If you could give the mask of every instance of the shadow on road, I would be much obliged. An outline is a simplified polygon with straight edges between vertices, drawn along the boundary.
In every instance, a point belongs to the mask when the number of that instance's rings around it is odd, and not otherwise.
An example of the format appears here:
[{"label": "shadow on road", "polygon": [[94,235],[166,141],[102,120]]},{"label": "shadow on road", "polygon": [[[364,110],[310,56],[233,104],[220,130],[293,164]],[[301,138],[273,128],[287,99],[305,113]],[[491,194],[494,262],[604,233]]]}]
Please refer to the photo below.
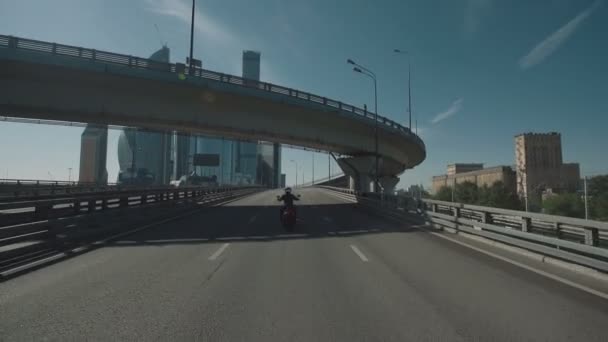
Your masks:
[{"label": "shadow on road", "polygon": [[369,234],[404,233],[419,232],[414,229],[408,228],[406,224],[400,224],[388,221],[376,216],[369,215],[353,203],[331,204],[301,205],[297,206],[298,214],[298,223],[293,231],[288,231],[283,228],[279,220],[279,206],[227,206],[207,208],[196,214],[161,225],[144,230],[107,243],[106,246],[125,246],[148,245],[195,244],[208,243],[254,241],[265,242],[279,240],[333,238],[331,237],[348,237]]}]

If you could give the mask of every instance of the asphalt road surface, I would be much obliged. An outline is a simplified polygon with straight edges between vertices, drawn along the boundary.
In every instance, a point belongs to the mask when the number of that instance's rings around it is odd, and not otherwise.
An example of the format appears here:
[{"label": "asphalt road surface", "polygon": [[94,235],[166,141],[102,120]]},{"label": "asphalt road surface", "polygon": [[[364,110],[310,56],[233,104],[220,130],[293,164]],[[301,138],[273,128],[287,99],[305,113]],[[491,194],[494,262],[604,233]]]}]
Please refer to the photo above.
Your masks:
[{"label": "asphalt road surface", "polygon": [[7,281],[0,284],[0,340],[93,340],[314,341],[563,341],[606,341],[608,334],[608,301],[594,296],[418,230],[380,219],[357,210],[354,205],[325,190],[305,189],[298,207],[299,222],[294,233],[288,233],[279,225],[277,192],[259,193],[219,207],[204,208],[191,215],[122,238],[104,247]]}]

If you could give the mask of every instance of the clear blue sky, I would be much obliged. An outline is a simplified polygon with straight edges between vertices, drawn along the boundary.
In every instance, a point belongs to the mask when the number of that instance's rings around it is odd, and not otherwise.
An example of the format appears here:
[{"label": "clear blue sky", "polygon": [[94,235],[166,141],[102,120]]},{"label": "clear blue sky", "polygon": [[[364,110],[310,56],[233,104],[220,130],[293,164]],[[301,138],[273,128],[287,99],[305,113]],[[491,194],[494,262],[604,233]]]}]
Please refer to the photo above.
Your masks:
[{"label": "clear blue sky", "polygon": [[[608,87],[605,80],[608,75],[608,4],[602,1],[584,0],[505,1],[491,0],[403,0],[387,1],[341,0],[328,1],[230,0],[198,0],[195,54],[210,69],[240,75],[242,50],[253,49],[262,52],[262,80],[297,88],[358,105],[373,104],[373,89],[369,80],[353,73],[345,61],[351,58],[375,71],[379,80],[379,112],[402,123],[406,120],[406,59],[391,54],[394,47],[411,51],[414,114],[418,119],[419,130],[427,145],[428,158],[422,165],[402,175],[401,187],[416,183],[430,184],[430,176],[443,173],[447,164],[453,162],[482,162],[489,166],[514,163],[513,135],[523,132],[561,131],[565,161],[580,162],[584,174],[608,172],[608,133]],[[173,61],[183,61],[188,53],[190,0],[22,0],[16,1],[0,0],[0,33],[147,57],[161,46],[154,24],[159,26],[162,40],[170,46]],[[49,170],[56,178],[67,179],[67,167],[78,168],[80,129],[0,123],[0,177],[8,170],[10,177],[47,178]],[[293,182],[295,171],[290,159],[298,160],[301,167],[310,171],[310,152],[285,150],[283,160],[289,183]],[[117,169],[115,157],[117,133],[110,134],[109,169],[111,180]],[[327,174],[327,157],[318,155],[317,175]]]}]

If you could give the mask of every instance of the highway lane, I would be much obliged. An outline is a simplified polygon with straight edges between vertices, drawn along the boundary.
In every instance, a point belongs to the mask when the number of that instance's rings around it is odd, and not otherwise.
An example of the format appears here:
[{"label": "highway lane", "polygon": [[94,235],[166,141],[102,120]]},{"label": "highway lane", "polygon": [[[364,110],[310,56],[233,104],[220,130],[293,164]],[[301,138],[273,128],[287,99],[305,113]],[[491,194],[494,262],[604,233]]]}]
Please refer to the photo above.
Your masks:
[{"label": "highway lane", "polygon": [[105,247],[13,279],[0,284],[0,340],[78,340],[86,338],[97,340],[256,340],[260,341],[361,340],[438,340],[457,341],[572,340],[599,341],[608,336],[608,303],[604,300],[403,225],[381,220],[358,210],[351,204],[323,190],[304,189],[299,209],[300,221],[294,233],[286,233],[279,225],[276,192],[255,194],[220,207],[203,208],[195,214],[127,236]]}]

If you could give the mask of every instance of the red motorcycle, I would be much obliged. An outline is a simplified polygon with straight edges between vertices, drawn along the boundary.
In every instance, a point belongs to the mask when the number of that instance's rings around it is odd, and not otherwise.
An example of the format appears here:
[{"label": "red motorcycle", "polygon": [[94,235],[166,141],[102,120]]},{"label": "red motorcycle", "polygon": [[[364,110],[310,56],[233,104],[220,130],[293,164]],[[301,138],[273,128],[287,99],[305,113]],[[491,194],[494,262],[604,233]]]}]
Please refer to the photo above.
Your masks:
[{"label": "red motorcycle", "polygon": [[284,207],[281,217],[281,222],[284,228],[290,231],[294,229],[296,222],[297,218],[296,215],[296,211],[294,207],[286,207],[285,209]]}]

